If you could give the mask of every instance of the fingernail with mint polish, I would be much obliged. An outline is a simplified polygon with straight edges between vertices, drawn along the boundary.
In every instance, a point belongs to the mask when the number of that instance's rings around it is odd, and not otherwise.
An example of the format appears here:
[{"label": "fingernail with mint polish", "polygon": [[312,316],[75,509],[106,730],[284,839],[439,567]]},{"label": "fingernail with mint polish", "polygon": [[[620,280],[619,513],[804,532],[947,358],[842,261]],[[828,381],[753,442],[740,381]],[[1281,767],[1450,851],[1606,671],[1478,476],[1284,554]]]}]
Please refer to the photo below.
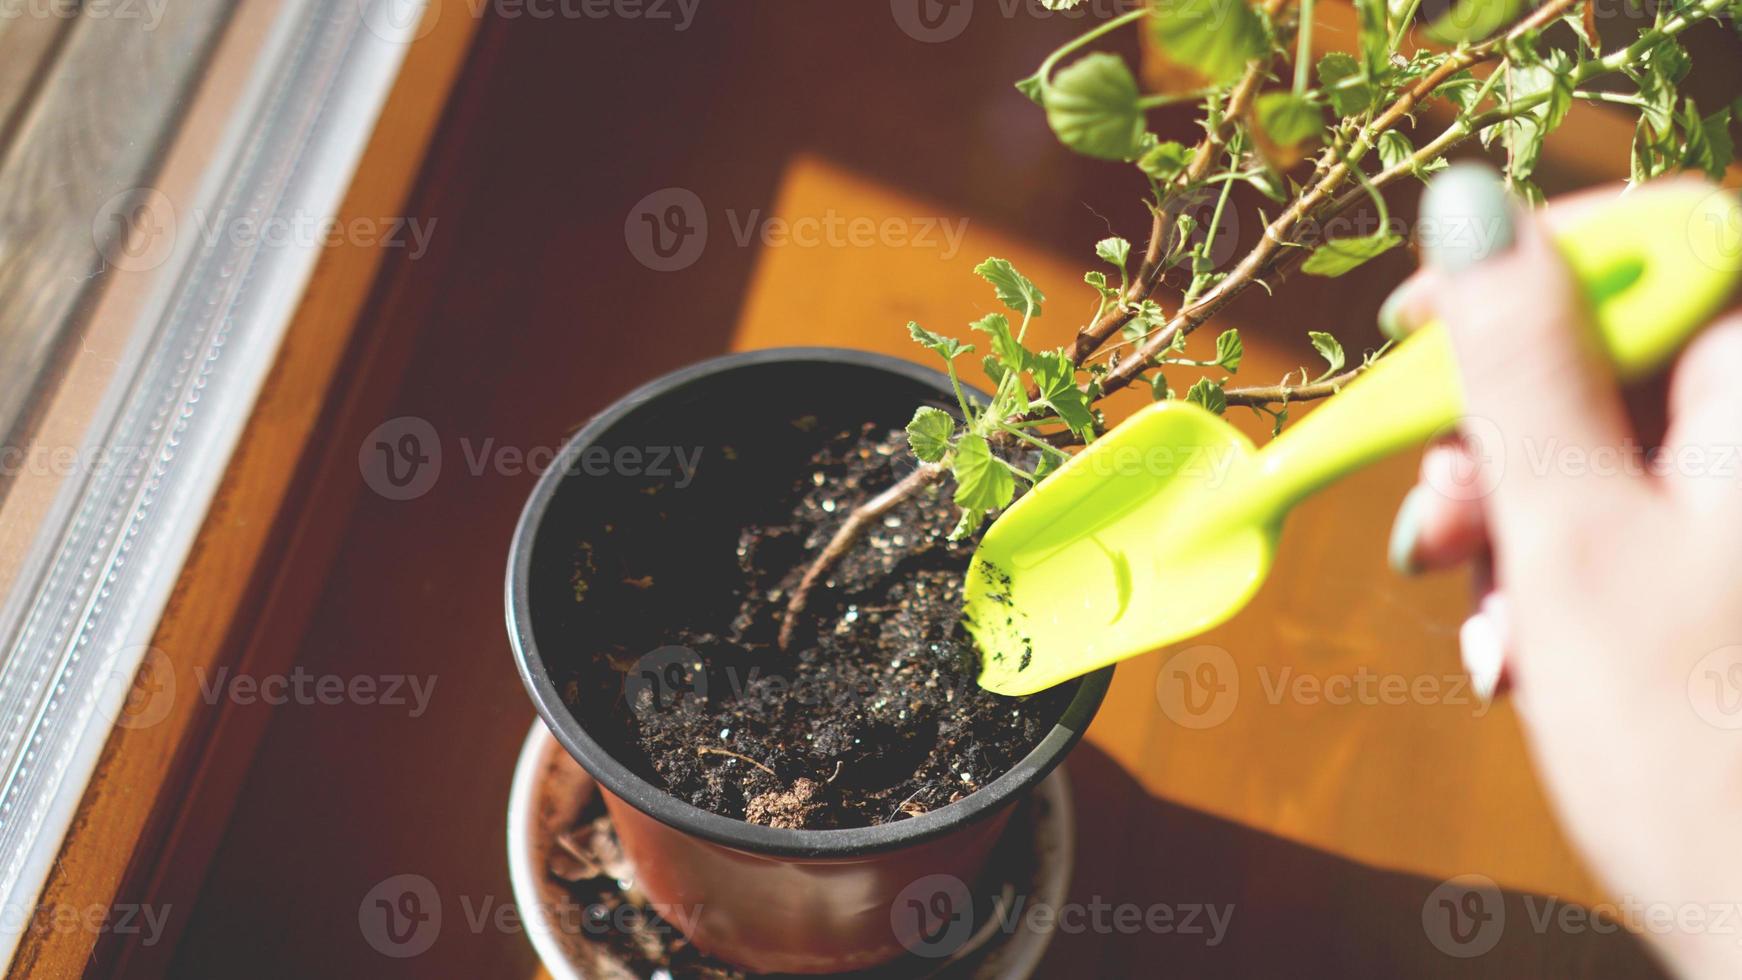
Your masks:
[{"label": "fingernail with mint polish", "polygon": [[1432,491],[1424,485],[1417,485],[1410,490],[1400,506],[1391,531],[1388,547],[1388,560],[1392,569],[1399,574],[1409,576],[1417,574],[1421,569],[1416,554],[1425,508],[1428,503],[1426,495]]},{"label": "fingernail with mint polish", "polygon": [[1510,249],[1516,240],[1514,203],[1498,173],[1483,163],[1460,163],[1452,166],[1429,183],[1423,198],[1420,221],[1423,253],[1429,265],[1446,273],[1457,273]]}]

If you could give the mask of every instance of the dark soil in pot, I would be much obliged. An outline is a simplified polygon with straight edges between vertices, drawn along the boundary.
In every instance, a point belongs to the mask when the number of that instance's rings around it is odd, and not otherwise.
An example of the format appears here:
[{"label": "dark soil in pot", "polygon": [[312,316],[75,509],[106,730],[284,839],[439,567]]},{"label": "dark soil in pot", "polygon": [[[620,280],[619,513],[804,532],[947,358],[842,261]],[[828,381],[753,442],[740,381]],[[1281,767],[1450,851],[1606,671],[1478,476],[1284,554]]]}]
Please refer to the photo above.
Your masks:
[{"label": "dark soil in pot", "polygon": [[[817,590],[791,651],[779,651],[775,640],[788,591],[851,507],[901,478],[914,464],[896,419],[813,415],[791,410],[770,416],[765,406],[737,425],[713,412],[651,426],[664,438],[681,432],[685,445],[635,445],[627,432],[592,458],[618,460],[624,446],[638,451],[644,474],[614,462],[585,486],[585,512],[573,516],[567,567],[535,562],[535,588],[569,605],[553,676],[568,706],[612,755],[649,782],[698,807],[766,826],[813,829],[874,826],[928,812],[960,799],[1000,776],[1030,752],[1065,711],[1075,684],[1021,700],[992,695],[976,686],[977,656],[959,623],[961,583],[973,547],[943,540],[955,520],[949,483],[891,512]],[[657,472],[645,463],[663,451],[668,460],[695,459],[692,472]],[[801,390],[787,403],[801,410],[806,404]]]},{"label": "dark soil in pot", "polygon": [[[705,587],[723,599],[679,621],[651,628],[645,643],[597,660],[590,681],[601,698],[611,697],[627,751],[619,756],[649,780],[698,807],[767,826],[811,829],[870,826],[944,807],[1004,773],[1036,745],[1064,710],[1068,689],[1016,700],[988,693],[974,683],[978,656],[960,626],[962,576],[973,548],[944,541],[954,521],[948,484],[891,512],[837,567],[812,602],[792,650],[782,652],[775,643],[787,596],[807,562],[855,505],[894,482],[910,463],[901,434],[867,427],[818,435],[824,446],[808,459],[786,493],[770,501],[770,518],[737,529],[732,566]],[[615,523],[598,539],[578,543],[574,575],[581,601],[619,601],[613,586],[651,592],[659,588],[659,571],[637,563],[641,550],[619,546],[618,537],[646,532]],[[795,429],[817,431],[817,419],[798,418]]]}]

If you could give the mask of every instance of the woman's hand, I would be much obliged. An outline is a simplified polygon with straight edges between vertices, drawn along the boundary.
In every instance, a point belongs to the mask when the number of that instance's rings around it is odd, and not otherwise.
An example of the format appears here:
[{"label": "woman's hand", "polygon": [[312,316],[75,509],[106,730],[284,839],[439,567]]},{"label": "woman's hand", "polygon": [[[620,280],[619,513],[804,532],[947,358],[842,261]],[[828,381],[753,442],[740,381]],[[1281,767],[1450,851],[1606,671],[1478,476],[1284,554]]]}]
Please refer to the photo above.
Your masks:
[{"label": "woman's hand", "polygon": [[1674,367],[1661,452],[1645,455],[1611,368],[1595,351],[1590,322],[1567,269],[1547,239],[1545,228],[1619,191],[1611,189],[1553,204],[1539,217],[1520,212],[1488,169],[1460,165],[1429,186],[1421,219],[1427,267],[1388,301],[1381,318],[1395,334],[1435,316],[1449,327],[1467,398],[1462,438],[1435,444],[1423,458],[1421,482],[1406,499],[1393,534],[1392,563],[1407,572],[1475,564],[1479,599],[1460,636],[1466,665],[1484,692],[1509,683],[1540,773],[1571,836],[1617,898],[1704,911],[1705,928],[1677,928],[1652,937],[1674,965],[1688,975],[1742,977],[1742,933],[1734,922],[1719,935],[1711,910],[1742,902],[1742,416],[1742,317],[1725,315],[1696,338]]}]

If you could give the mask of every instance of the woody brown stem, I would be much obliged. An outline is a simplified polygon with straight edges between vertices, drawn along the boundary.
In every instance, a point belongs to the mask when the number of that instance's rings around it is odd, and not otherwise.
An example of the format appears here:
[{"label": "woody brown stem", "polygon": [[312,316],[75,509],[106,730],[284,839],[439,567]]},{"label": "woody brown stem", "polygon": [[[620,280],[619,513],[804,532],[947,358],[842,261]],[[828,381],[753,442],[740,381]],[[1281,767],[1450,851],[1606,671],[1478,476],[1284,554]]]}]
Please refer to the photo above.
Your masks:
[{"label": "woody brown stem", "polygon": [[1140,346],[1134,357],[1119,364],[1101,380],[1101,391],[1110,393],[1128,385],[1157,358],[1165,354],[1179,334],[1189,334],[1262,277],[1271,268],[1280,247],[1293,243],[1291,236],[1301,222],[1322,204],[1329,203],[1382,132],[1401,122],[1429,94],[1452,75],[1499,55],[1506,40],[1547,24],[1568,10],[1575,0],[1550,0],[1504,35],[1453,54],[1390,105],[1362,130],[1353,148],[1264,229],[1262,237],[1231,273],[1190,307],[1182,310]]},{"label": "woody brown stem", "polygon": [[1229,405],[1260,407],[1272,404],[1321,399],[1335,394],[1366,370],[1369,365],[1365,363],[1354,368],[1322,381],[1298,385],[1279,384],[1268,386],[1256,386],[1225,389],[1224,394]]},{"label": "woody brown stem", "polygon": [[[1150,237],[1144,258],[1117,305],[1080,330],[1071,348],[1072,362],[1081,365],[1132,318],[1131,308],[1150,297],[1159,286],[1165,270],[1163,264],[1167,242],[1180,209],[1186,202],[1181,193],[1171,193],[1154,212]],[[1247,114],[1269,72],[1272,58],[1255,59],[1230,93],[1228,104],[1217,123],[1197,144],[1185,170],[1170,185],[1173,191],[1182,192],[1196,185],[1207,176],[1235,123]],[[1273,16],[1286,5],[1287,0],[1266,0],[1265,9]]]},{"label": "woody brown stem", "polygon": [[783,650],[789,648],[799,618],[808,604],[809,596],[823,576],[848,552],[871,525],[896,506],[938,480],[946,470],[938,463],[925,463],[890,487],[854,509],[847,517],[809,567],[789,598],[778,638],[779,647]]}]

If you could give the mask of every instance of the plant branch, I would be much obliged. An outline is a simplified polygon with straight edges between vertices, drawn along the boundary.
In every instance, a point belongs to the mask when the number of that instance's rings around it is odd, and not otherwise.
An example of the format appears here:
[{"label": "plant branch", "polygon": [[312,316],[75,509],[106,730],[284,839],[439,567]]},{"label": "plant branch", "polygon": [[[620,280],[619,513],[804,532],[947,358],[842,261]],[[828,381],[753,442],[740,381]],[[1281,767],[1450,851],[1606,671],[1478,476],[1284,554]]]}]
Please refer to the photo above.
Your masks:
[{"label": "plant branch", "polygon": [[1131,359],[1124,361],[1100,380],[1103,393],[1111,393],[1131,383],[1159,356],[1168,350],[1180,333],[1190,333],[1254,283],[1270,267],[1278,249],[1295,243],[1289,238],[1301,221],[1320,205],[1329,202],[1384,131],[1398,124],[1441,84],[1456,73],[1497,56],[1507,40],[1550,23],[1572,6],[1575,0],[1551,0],[1500,36],[1453,53],[1366,125],[1342,159],[1327,169],[1323,176],[1265,228],[1261,240],[1222,281],[1192,305],[1182,308],[1165,326],[1150,336]]},{"label": "plant branch", "polygon": [[1257,386],[1225,389],[1224,394],[1229,405],[1257,407],[1278,403],[1287,403],[1325,398],[1335,394],[1371,366],[1369,361],[1333,377],[1312,383],[1297,385],[1280,384],[1267,386]]},{"label": "plant branch", "polygon": [[789,598],[778,638],[779,647],[784,650],[790,646],[798,619],[806,607],[810,594],[823,575],[849,551],[870,525],[896,506],[938,480],[945,472],[944,467],[936,463],[925,463],[893,485],[856,508],[851,512],[810,566]]},{"label": "plant branch", "polygon": [[[1631,66],[1656,46],[1728,7],[1726,0],[1704,0],[1700,4],[1643,33],[1633,44],[1580,67],[1572,79],[1574,97],[1627,104],[1632,101],[1626,96],[1578,90],[1577,86]],[[1383,187],[1415,172],[1420,166],[1439,158],[1464,141],[1490,127],[1532,110],[1548,99],[1546,94],[1538,94],[1517,100],[1514,104],[1471,115],[1463,115],[1410,157],[1370,178],[1373,186]],[[1356,189],[1339,198],[1328,211],[1338,214],[1360,199],[1362,192]]]},{"label": "plant branch", "polygon": [[[1483,63],[1505,58],[1514,42],[1555,22],[1573,8],[1577,0],[1548,0],[1500,35],[1452,50],[1382,108],[1369,108],[1338,123],[1307,180],[1281,214],[1267,221],[1260,239],[1219,281],[1195,268],[1193,282],[1171,319],[1142,339],[1132,354],[1083,387],[1098,399],[1129,385],[1253,284],[1265,284],[1311,253],[1309,229],[1370,197],[1385,211],[1380,189],[1438,159],[1463,140],[1542,106],[1548,92],[1511,101],[1489,110],[1464,112],[1450,127],[1408,157],[1370,177],[1361,165],[1385,133],[1409,120],[1420,104],[1456,75]],[[1234,156],[1233,169],[1239,171],[1238,136],[1277,61],[1293,52],[1293,84],[1297,94],[1309,88],[1313,0],[1301,0],[1301,17],[1294,23],[1278,23],[1274,47],[1249,61],[1223,99],[1209,98],[1204,132],[1178,175],[1155,188],[1150,239],[1138,267],[1121,285],[1115,303],[1104,300],[1067,349],[1072,363],[1081,368],[1136,316],[1174,264],[1179,216],[1208,181],[1234,179],[1233,175],[1211,173],[1226,152]],[[941,464],[926,464],[852,511],[804,573],[788,601],[778,641],[786,649],[815,586],[882,515],[937,481],[946,470]],[[1590,79],[1636,65],[1667,39],[1726,10],[1734,0],[1695,0],[1679,12],[1660,4],[1657,23],[1628,46],[1581,63],[1570,77],[1575,98],[1633,104],[1630,98],[1579,90]],[[1258,407],[1331,396],[1370,365],[1369,361],[1334,377],[1311,382],[1225,389],[1228,404]],[[1042,87],[1063,58],[1116,28],[1150,14],[1148,5],[1095,27],[1050,55],[1036,75]],[[1010,427],[1033,424],[1032,415],[998,421],[999,438],[1007,443],[1070,445],[1077,441],[1074,432],[1019,432]],[[1407,0],[1403,14],[1387,31],[1394,57],[1421,1]],[[1150,109],[1204,93],[1142,96],[1138,108]],[[1279,21],[1290,0],[1262,0],[1264,14]],[[1501,76],[1499,69],[1484,84],[1471,108],[1481,105]]]},{"label": "plant branch", "polygon": [[[1196,146],[1184,171],[1171,185],[1164,201],[1155,208],[1148,246],[1138,269],[1117,303],[1079,331],[1070,352],[1073,363],[1082,364],[1133,317],[1132,308],[1151,296],[1160,285],[1167,243],[1188,190],[1206,178],[1235,123],[1247,113],[1268,75],[1274,58],[1273,54],[1253,60],[1232,90],[1225,110]],[[1264,9],[1273,16],[1282,10],[1288,0],[1265,0]]]},{"label": "plant branch", "polygon": [[1138,108],[1144,110],[1159,108],[1197,100],[1204,98],[1215,93],[1215,89],[1206,88],[1180,92],[1164,93],[1158,93],[1142,97],[1137,102]]}]

